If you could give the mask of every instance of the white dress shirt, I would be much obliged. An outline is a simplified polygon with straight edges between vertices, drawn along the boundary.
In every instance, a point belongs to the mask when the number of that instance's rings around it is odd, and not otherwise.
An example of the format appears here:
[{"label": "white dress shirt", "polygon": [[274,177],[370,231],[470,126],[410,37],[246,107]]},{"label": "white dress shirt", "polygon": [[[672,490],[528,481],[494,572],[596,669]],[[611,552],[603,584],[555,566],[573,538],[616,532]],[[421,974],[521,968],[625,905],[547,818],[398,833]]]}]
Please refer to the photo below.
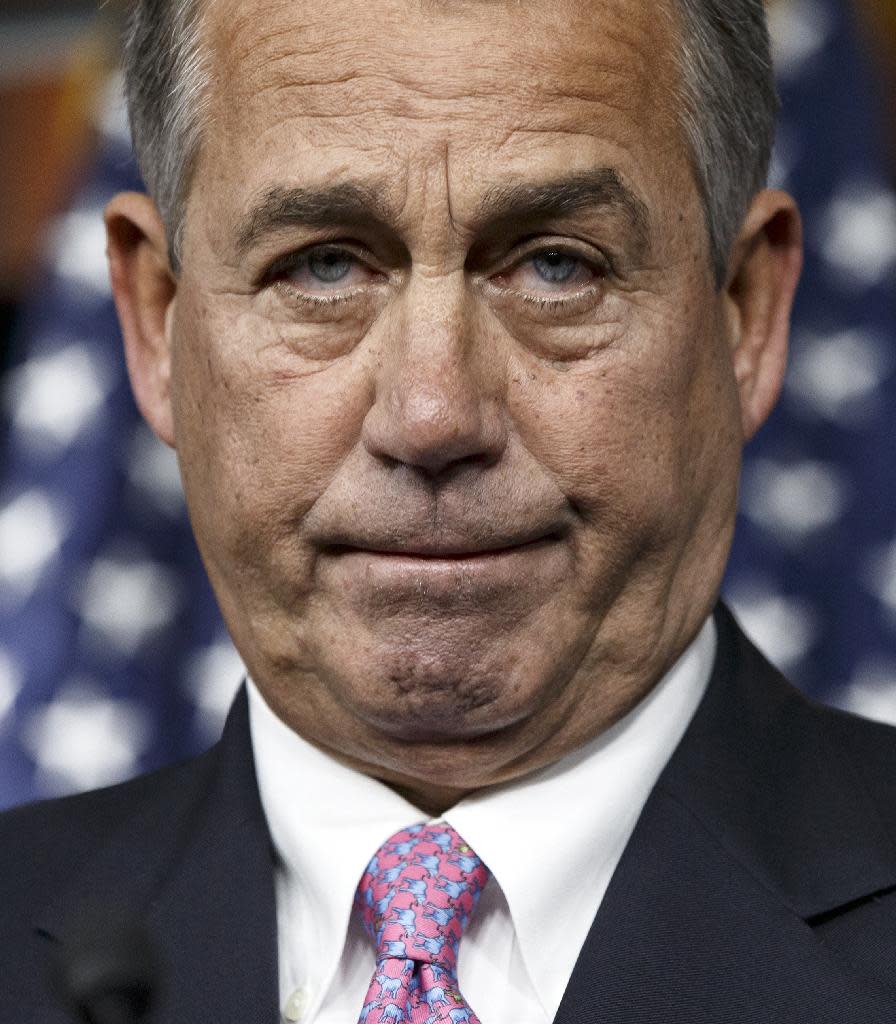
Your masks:
[{"label": "white dress shirt", "polygon": [[373,974],[374,953],[353,903],[356,887],[367,862],[390,835],[414,822],[443,820],[451,824],[493,872],[459,950],[459,989],[484,1024],[548,1024],[553,1020],[586,935],[651,789],[681,738],[705,691],[716,650],[715,624],[710,618],[689,648],[654,690],[616,726],[558,763],[522,779],[465,797],[439,819],[432,819],[382,783],[348,767],[299,737],[276,716],[249,680],[250,727],[261,800],[279,859],[276,875],[280,993],[284,1019],[309,1024],[355,1024]]}]

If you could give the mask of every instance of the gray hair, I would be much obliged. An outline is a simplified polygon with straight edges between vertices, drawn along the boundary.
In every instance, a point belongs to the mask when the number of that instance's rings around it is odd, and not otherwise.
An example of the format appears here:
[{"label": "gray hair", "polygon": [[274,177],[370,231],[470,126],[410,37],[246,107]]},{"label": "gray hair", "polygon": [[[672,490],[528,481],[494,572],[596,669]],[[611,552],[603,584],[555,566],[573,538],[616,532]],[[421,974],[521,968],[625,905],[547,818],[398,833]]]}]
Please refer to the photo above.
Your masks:
[{"label": "gray hair", "polygon": [[679,69],[682,92],[681,119],[705,213],[709,237],[711,264],[719,286],[724,282],[730,250],[753,196],[766,186],[779,107],[765,9],[762,0],[674,0],[680,22]]},{"label": "gray hair", "polygon": [[[708,231],[711,266],[720,287],[724,280],[730,249],[752,197],[766,184],[778,107],[763,0],[675,0],[672,12],[678,22],[681,125],[688,142],[697,186],[702,199]],[[207,55],[202,44],[202,11],[211,0],[135,0],[125,42],[125,75],[127,100],[134,147],[144,180],[166,225],[172,269],[179,268],[185,208],[193,163],[201,140],[208,89]]]},{"label": "gray hair", "polygon": [[202,7],[210,0],[133,0],[133,8],[125,35],[124,56],[125,92],[134,151],[147,189],[155,201],[166,228],[171,266],[176,272],[180,265],[185,208],[193,166],[200,144],[208,93],[207,50],[202,44]]}]

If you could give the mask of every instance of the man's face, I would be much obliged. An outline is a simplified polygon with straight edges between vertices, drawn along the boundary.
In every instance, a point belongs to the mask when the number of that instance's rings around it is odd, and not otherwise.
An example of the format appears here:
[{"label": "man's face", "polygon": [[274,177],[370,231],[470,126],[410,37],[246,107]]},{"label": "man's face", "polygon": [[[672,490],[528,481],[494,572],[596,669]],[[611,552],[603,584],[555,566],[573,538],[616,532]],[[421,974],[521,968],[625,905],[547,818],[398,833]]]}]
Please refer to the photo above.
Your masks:
[{"label": "man's face", "polygon": [[173,428],[195,531],[229,626],[252,674],[272,705],[302,734],[386,779],[470,787],[506,778],[553,759],[609,725],[649,688],[688,642],[712,605],[727,553],[735,499],[742,424],[723,303],[709,270],[703,214],[674,107],[677,90],[672,29],[655,7],[635,0],[419,3],[408,0],[331,0],[329,4],[221,0],[210,5],[211,90],[208,122],[189,197],[182,269],[170,320]]}]

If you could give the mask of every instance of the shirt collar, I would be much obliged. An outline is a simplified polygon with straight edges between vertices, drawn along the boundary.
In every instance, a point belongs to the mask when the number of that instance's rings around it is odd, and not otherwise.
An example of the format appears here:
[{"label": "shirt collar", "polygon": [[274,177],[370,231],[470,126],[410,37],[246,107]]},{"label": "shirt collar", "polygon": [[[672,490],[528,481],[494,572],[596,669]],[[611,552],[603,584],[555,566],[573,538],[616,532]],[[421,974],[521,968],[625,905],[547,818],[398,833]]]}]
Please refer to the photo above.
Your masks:
[{"label": "shirt collar", "polygon": [[387,786],[348,767],[302,738],[286,725],[267,704],[251,679],[247,681],[253,753],[260,796],[275,850],[279,857],[286,893],[293,897],[300,893],[314,924],[313,963],[308,965],[316,981],[317,1002],[322,998],[336,974],[346,937],[357,884],[370,858],[388,837],[409,824],[425,820],[427,816]]},{"label": "shirt collar", "polygon": [[716,645],[716,627],[711,617],[686,651],[646,698],[609,730],[560,761],[525,778],[466,798],[444,816],[488,865],[506,896],[527,971],[546,1013],[553,1019],[581,948],[624,849],[656,781],[680,741],[703,696],[711,674]]},{"label": "shirt collar", "polygon": [[[580,949],[645,802],[695,712],[709,680],[716,647],[715,624],[710,617],[685,653],[644,700],[610,730],[560,761],[525,778],[466,797],[443,816],[482,857],[507,900],[523,959],[536,993],[550,1017],[556,1012]],[[301,738],[278,718],[249,679],[250,728],[261,800],[289,890],[300,886],[316,925],[317,975],[325,991],[335,975],[343,949],[358,880],[370,858],[390,834],[428,817],[389,787],[345,765]]]}]

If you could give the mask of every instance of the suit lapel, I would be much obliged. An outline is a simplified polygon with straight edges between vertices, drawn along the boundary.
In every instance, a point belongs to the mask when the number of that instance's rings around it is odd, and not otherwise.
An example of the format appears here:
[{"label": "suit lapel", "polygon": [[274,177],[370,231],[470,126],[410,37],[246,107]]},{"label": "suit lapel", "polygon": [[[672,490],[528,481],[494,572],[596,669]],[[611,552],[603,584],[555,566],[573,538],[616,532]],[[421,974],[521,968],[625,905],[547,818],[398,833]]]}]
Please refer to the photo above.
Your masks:
[{"label": "suit lapel", "polygon": [[854,975],[818,941],[811,928],[747,871],[687,809],[664,792],[651,802],[596,918],[556,1018],[556,1024],[678,1024],[876,1024],[892,1023],[896,990],[874,989],[867,979]]},{"label": "suit lapel", "polygon": [[742,635],[727,611],[718,611],[719,655],[705,700],[647,804],[586,941],[556,1019],[556,1024],[642,1024],[674,1021],[757,1024],[882,1024],[893,1019],[896,989],[883,988],[858,975],[814,935],[812,921],[896,884],[896,854],[862,788],[849,772],[828,713],[820,713],[791,690]]},{"label": "suit lapel", "polygon": [[148,911],[150,931],[169,949],[168,980],[170,1016],[160,1015],[159,1024],[235,1021],[267,1023],[279,1019],[275,904],[270,840],[256,786],[248,722],[248,703],[244,689],[231,713],[218,753],[218,768],[212,780],[207,800],[201,803],[187,845]]},{"label": "suit lapel", "polygon": [[[39,931],[63,943],[70,923],[85,905],[101,904],[142,918],[162,962],[163,988],[154,1024],[218,1024],[226,1020],[267,1023],[278,1019],[276,920],[270,840],[257,793],[249,734],[247,698],[243,690],[232,709],[220,744],[188,770],[180,769],[178,792],[152,796],[75,880],[62,900],[55,904]],[[134,856],[141,849],[146,857]]]}]

